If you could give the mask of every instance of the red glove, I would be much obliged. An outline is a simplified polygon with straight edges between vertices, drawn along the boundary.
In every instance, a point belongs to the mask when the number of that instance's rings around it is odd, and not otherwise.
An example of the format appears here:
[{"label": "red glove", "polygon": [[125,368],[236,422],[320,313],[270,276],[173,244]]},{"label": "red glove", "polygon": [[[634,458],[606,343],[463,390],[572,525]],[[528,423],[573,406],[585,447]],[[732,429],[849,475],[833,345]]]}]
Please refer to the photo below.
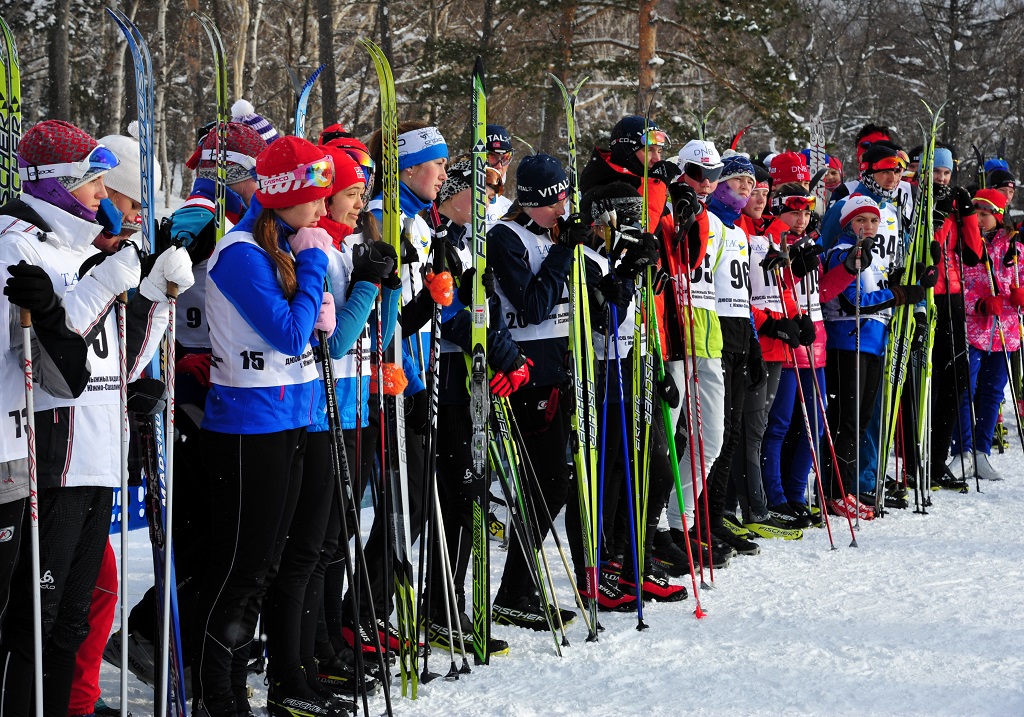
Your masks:
[{"label": "red glove", "polygon": [[532,360],[521,355],[516,363],[516,367],[507,372],[496,372],[493,377],[490,383],[492,394],[502,397],[508,396],[529,381],[529,367],[533,365]]},{"label": "red glove", "polygon": [[1018,287],[1010,288],[1009,297],[1009,302],[1015,307],[1019,308],[1024,307],[1024,288]]},{"label": "red glove", "polygon": [[187,354],[177,359],[176,364],[176,372],[192,376],[203,388],[210,388],[210,383],[211,355],[203,353]]},{"label": "red glove", "polygon": [[1000,316],[1003,311],[1005,306],[1005,302],[1002,296],[991,296],[980,299],[977,303],[976,306],[978,313],[984,316]]}]

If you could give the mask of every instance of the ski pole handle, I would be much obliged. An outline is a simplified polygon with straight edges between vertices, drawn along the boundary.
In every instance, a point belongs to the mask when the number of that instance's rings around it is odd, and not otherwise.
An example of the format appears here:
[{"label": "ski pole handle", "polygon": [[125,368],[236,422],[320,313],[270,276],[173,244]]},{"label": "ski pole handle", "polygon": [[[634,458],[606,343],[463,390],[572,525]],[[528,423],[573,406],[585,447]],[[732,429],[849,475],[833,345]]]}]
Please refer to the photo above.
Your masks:
[{"label": "ski pole handle", "polygon": [[166,294],[169,299],[176,299],[178,295],[178,287],[175,282],[167,281],[167,287]]},{"label": "ski pole handle", "polygon": [[32,324],[31,315],[31,310],[24,308],[20,308],[20,324],[23,329],[31,328]]}]

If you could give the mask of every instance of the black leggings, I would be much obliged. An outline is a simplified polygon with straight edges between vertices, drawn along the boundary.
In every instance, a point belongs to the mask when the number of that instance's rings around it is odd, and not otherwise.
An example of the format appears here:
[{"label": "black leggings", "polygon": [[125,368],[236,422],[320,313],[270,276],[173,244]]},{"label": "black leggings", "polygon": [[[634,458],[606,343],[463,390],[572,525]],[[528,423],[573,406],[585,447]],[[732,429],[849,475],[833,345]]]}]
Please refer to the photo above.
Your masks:
[{"label": "black leggings", "polygon": [[193,686],[196,709],[204,704],[212,715],[233,714],[247,710],[246,675],[248,648],[253,636],[269,574],[280,559],[301,487],[306,437],[305,427],[267,434],[237,435],[202,430],[202,448],[208,462],[207,499],[218,506],[218,518],[210,528],[207,547],[208,560],[197,596],[193,641]]},{"label": "black leggings", "polygon": [[[823,481],[828,488],[830,498],[837,499],[841,496],[839,479],[847,493],[855,491],[858,480],[856,468],[859,446],[871,420],[881,379],[881,357],[863,352],[859,355],[860,396],[856,396],[858,364],[856,351],[828,350],[826,368],[826,384],[828,396],[827,417],[839,465],[837,470],[829,450],[821,451],[822,464],[824,472]],[[858,401],[860,405],[859,426],[856,413]]]},{"label": "black leggings", "polygon": [[932,379],[931,468],[933,481],[944,473],[953,433],[959,420],[961,403],[968,385],[969,367],[965,331],[964,298],[962,294],[935,296],[937,316],[932,362],[933,375]]},{"label": "black leggings", "polygon": [[[741,438],[744,418],[744,407],[746,396],[747,352],[723,352],[722,359],[725,393],[723,447],[711,467],[708,479],[708,498],[709,524],[713,529],[722,527],[726,506],[733,459]],[[697,506],[702,507],[702,501],[697,501]]]}]

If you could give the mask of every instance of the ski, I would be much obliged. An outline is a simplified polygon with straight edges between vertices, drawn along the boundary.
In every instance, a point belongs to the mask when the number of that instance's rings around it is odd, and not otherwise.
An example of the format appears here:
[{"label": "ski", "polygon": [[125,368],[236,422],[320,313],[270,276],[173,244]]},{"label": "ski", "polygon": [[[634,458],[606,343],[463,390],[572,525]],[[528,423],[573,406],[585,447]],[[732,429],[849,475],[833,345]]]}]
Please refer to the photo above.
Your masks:
[{"label": "ski", "polygon": [[471,453],[474,487],[474,499],[472,504],[473,626],[475,661],[480,664],[489,663],[490,621],[490,574],[488,518],[490,477],[488,473],[488,461],[490,392],[487,374],[487,359],[488,303],[482,277],[486,269],[486,216],[488,201],[486,191],[486,92],[482,59],[477,57],[473,72],[473,180],[472,191],[473,213],[470,237],[475,271],[473,284],[470,371],[470,410],[472,425]]},{"label": "ski", "polygon": [[[391,498],[392,533],[395,537],[395,597],[400,647],[399,656],[402,695],[416,699],[418,692],[418,620],[416,614],[417,605],[411,559],[411,551],[404,405],[402,396],[385,396],[385,425],[381,427],[386,433],[385,467]],[[390,65],[382,50],[370,40],[360,39],[361,43],[371,55],[380,84],[382,128],[382,238],[394,247],[400,261],[402,233],[399,199],[398,142],[398,120],[394,80]],[[385,360],[391,364],[401,363],[402,336],[400,324],[395,327],[394,338],[385,351]]]},{"label": "ski", "polygon": [[217,175],[215,199],[216,206],[215,215],[216,241],[220,241],[226,231],[227,150],[227,125],[230,120],[230,115],[227,97],[227,66],[223,40],[220,32],[213,20],[202,13],[194,12],[207,35],[211,45],[214,63],[216,114],[216,149]]},{"label": "ski", "polygon": [[[150,376],[162,376],[168,392],[166,415],[156,414],[152,419],[153,449],[155,453],[155,476],[149,476],[150,489],[157,492],[149,496],[151,529],[151,537],[156,537],[153,547],[155,582],[161,597],[158,610],[161,629],[155,713],[166,716],[171,702],[175,703],[173,714],[183,717],[187,712],[173,560],[173,457],[174,405],[174,297],[170,296],[167,341],[154,357],[149,369]],[[122,11],[108,9],[108,13],[116,23],[127,41],[134,65],[139,137],[140,167],[142,183],[141,210],[142,249],[150,253],[154,250],[155,233],[153,168],[154,164],[154,87],[152,58],[147,44],[138,29]],[[122,652],[127,656],[128,612],[124,593],[128,580],[126,515],[127,492],[122,485],[122,596]],[[127,673],[121,669],[122,711],[127,709]],[[153,529],[154,524],[162,524],[162,531]]]},{"label": "ski", "polygon": [[296,106],[294,124],[294,132],[295,136],[305,138],[305,128],[308,102],[311,91],[316,81],[326,66],[321,64],[310,76],[303,85],[296,96]]},{"label": "ski", "polygon": [[3,36],[0,46],[0,60],[3,64],[3,84],[0,88],[0,144],[0,205],[5,204],[20,195],[20,177],[16,157],[16,148],[21,136],[21,104],[20,65],[16,46],[12,32],[6,22],[0,16],[0,30]]},{"label": "ski", "polygon": [[[821,117],[817,116],[808,126],[809,131],[810,163],[810,169],[813,176],[820,172],[823,176],[827,166],[825,146],[825,135]],[[819,182],[811,187],[816,196],[815,211],[821,216],[824,212],[827,193],[823,182]]]}]

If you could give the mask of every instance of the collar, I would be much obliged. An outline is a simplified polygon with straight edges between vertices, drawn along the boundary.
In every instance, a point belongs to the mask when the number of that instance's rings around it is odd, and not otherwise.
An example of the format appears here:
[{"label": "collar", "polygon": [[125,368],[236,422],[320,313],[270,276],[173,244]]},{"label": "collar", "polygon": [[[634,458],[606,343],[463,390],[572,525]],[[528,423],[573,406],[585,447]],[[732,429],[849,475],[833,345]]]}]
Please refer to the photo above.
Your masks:
[{"label": "collar", "polygon": [[549,232],[531,219],[524,209],[515,217],[514,221],[534,234],[539,235],[544,235]]},{"label": "collar", "polygon": [[71,214],[56,206],[25,193],[20,199],[30,208],[47,224],[50,229],[48,236],[54,239],[58,245],[76,249],[92,248],[92,243],[102,231],[102,227],[98,224],[86,220]]},{"label": "collar", "polygon": [[[225,211],[232,223],[237,224],[248,208],[241,196],[227,186],[225,197]],[[212,202],[216,202],[216,180],[197,178],[194,182],[189,199],[196,197],[202,197]]]}]

